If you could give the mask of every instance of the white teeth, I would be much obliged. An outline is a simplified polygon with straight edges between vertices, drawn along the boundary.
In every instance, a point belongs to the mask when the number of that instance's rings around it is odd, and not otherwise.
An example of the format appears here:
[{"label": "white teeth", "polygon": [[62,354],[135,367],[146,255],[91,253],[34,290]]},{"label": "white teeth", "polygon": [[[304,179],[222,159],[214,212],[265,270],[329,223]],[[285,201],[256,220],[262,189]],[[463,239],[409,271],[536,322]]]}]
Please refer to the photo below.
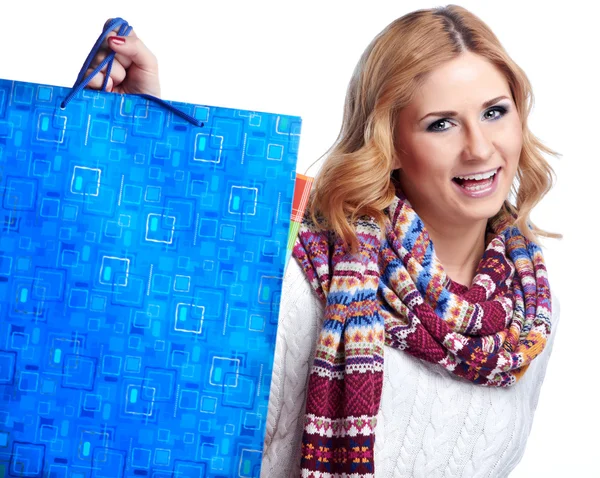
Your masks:
[{"label": "white teeth", "polygon": [[486,184],[482,185],[478,185],[469,187],[462,186],[463,188],[468,190],[471,191],[478,191],[490,187],[490,184]]},{"label": "white teeth", "polygon": [[493,176],[499,170],[497,169],[495,170],[490,172],[467,176],[456,176],[456,178],[462,179],[481,180],[489,178]]}]

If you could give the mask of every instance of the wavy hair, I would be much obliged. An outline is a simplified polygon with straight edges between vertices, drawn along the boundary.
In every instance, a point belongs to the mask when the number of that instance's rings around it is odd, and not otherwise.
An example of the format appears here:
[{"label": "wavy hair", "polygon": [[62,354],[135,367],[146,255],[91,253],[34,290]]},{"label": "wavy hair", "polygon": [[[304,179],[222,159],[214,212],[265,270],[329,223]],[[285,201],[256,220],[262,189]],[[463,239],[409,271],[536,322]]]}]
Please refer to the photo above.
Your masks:
[{"label": "wavy hair", "polygon": [[[558,238],[562,235],[546,232],[533,225],[529,219],[530,212],[552,187],[555,173],[542,154],[557,155],[532,134],[526,124],[533,105],[533,95],[530,83],[524,72],[508,55],[495,35],[485,23],[462,6],[450,5],[444,7],[418,10],[403,16],[388,25],[368,46],[357,64],[347,89],[342,125],[337,139],[327,153],[324,163],[316,176],[307,211],[316,223],[333,231],[355,250],[359,242],[352,224],[362,215],[372,216],[383,226],[386,220],[384,209],[391,204],[395,196],[395,188],[391,178],[396,148],[394,134],[398,112],[408,105],[427,74],[444,63],[467,51],[480,55],[494,64],[506,76],[522,125],[523,143],[518,169],[509,196],[495,217],[502,216],[517,227],[530,240],[537,243],[540,236]],[[515,203],[509,200],[512,195]]]}]

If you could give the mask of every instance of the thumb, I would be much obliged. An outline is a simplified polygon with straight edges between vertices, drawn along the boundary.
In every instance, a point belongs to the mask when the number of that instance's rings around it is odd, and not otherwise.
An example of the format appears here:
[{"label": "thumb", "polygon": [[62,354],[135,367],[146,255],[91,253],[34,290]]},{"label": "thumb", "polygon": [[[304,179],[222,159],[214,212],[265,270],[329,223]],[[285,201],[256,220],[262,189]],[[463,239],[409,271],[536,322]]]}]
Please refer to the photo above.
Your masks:
[{"label": "thumb", "polygon": [[121,59],[124,67],[128,69],[131,63],[142,69],[152,73],[157,73],[158,69],[158,63],[156,58],[153,54],[140,39],[135,36],[124,37],[122,36],[109,36],[107,40],[109,46]]}]

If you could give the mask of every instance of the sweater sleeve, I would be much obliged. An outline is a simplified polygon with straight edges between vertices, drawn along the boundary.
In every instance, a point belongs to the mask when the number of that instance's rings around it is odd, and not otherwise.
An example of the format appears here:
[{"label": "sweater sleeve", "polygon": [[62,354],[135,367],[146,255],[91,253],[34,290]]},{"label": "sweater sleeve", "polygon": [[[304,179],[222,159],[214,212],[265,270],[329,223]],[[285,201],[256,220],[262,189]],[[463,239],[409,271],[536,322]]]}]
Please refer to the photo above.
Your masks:
[{"label": "sweater sleeve", "polygon": [[307,383],[310,370],[322,321],[323,308],[298,263],[291,259],[284,277],[269,400],[265,440],[263,450],[261,477],[272,478],[298,476],[300,465],[300,444],[302,435]]}]

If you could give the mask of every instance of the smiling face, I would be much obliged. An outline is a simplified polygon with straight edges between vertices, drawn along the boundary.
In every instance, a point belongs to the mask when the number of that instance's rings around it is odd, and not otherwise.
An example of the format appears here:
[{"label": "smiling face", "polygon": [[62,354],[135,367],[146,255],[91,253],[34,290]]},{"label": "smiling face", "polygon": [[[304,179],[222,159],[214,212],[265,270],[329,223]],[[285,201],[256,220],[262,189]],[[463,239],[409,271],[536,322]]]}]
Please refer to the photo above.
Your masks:
[{"label": "smiling face", "polygon": [[425,223],[443,229],[448,226],[465,226],[486,221],[498,212],[509,193],[517,168],[522,146],[522,125],[505,76],[491,63],[481,56],[466,52],[431,72],[419,89],[412,102],[399,112],[396,132],[397,166],[401,168],[399,179],[402,190],[416,211]]}]

